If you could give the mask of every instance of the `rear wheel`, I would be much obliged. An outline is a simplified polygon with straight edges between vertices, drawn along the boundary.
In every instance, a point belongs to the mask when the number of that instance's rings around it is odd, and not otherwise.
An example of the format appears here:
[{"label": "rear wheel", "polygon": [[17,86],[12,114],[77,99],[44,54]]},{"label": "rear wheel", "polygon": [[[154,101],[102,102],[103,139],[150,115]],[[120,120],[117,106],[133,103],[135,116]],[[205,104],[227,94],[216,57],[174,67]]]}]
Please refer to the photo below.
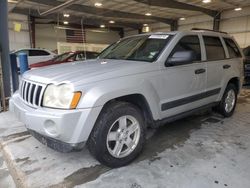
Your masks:
[{"label": "rear wheel", "polygon": [[236,106],[237,100],[237,90],[235,85],[230,83],[229,83],[223,95],[222,100],[221,99],[219,106],[218,104],[218,109],[219,113],[223,115],[225,117],[231,117],[234,112]]},{"label": "rear wheel", "polygon": [[118,167],[123,166],[129,163],[137,157],[142,150],[145,138],[145,131],[143,117],[140,110],[132,104],[124,102],[117,102],[107,106],[101,113],[97,121],[88,141],[88,147],[90,151],[95,157],[99,161],[103,164],[110,167]]}]

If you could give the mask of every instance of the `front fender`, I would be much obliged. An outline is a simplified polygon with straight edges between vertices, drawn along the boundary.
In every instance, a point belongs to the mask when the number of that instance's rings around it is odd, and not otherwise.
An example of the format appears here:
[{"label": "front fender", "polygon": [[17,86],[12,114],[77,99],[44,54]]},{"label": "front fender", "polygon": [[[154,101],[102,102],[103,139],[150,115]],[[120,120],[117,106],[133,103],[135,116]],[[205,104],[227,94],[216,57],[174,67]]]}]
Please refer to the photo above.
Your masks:
[{"label": "front fender", "polygon": [[128,95],[135,94],[140,94],[145,97],[154,119],[156,120],[160,119],[159,106],[160,101],[159,96],[152,83],[147,79],[145,77],[136,75],[137,76],[128,76],[100,82],[93,84],[89,88],[86,93],[84,93],[83,97],[80,102],[78,106],[78,108],[90,108],[94,107],[103,106],[109,101],[116,98]]}]

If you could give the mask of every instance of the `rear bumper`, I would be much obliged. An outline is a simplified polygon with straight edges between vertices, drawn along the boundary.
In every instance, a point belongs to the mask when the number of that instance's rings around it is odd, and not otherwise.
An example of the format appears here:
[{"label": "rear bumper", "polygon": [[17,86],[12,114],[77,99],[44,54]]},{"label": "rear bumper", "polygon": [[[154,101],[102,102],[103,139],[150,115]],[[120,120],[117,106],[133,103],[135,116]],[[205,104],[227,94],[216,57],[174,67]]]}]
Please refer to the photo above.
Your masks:
[{"label": "rear bumper", "polygon": [[[24,123],[27,129],[31,130],[32,133],[36,133],[42,136],[48,140],[47,145],[52,141],[57,141],[60,143],[64,143],[68,146],[74,147],[86,142],[91,132],[97,118],[102,108],[102,107],[89,108],[85,109],[65,110],[54,109],[44,108],[33,108],[32,106],[28,106],[20,97],[20,96],[17,92],[11,97],[9,106],[10,109],[20,121]],[[39,137],[38,135],[34,137]]]}]

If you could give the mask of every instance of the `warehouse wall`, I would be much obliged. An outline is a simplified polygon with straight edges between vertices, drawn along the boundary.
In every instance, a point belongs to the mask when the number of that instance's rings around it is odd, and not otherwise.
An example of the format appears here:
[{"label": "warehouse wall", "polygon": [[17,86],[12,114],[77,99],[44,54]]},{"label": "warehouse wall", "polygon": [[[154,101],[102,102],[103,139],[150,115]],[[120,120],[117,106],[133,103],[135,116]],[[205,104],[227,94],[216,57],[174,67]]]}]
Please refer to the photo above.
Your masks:
[{"label": "warehouse wall", "polygon": [[[30,46],[30,40],[28,24],[28,17],[24,15],[16,14],[9,14],[8,17],[9,21],[8,22],[9,32],[9,36],[10,50],[14,50],[27,47],[29,48]],[[14,23],[16,22],[21,23],[21,30],[20,32],[14,31]]]},{"label": "warehouse wall", "polygon": [[[66,42],[66,35],[65,30],[55,28],[55,26],[50,24],[36,24],[36,47],[45,48],[51,50],[55,50],[57,47],[57,42]],[[110,44],[118,40],[119,40],[119,36],[118,32],[110,31],[102,31],[95,29],[86,29],[86,42],[88,43],[103,44]]]},{"label": "warehouse wall", "polygon": [[57,49],[57,42],[66,42],[66,38],[65,31],[60,29],[56,29],[54,25],[50,24],[36,24],[35,29],[35,35],[36,47],[39,48],[45,48],[53,51],[53,50]]},{"label": "warehouse wall", "polygon": [[87,43],[104,44],[110,44],[114,42],[115,42],[120,39],[120,37],[118,33],[118,32],[107,30],[105,32],[101,32],[95,29],[86,29],[86,41]]},{"label": "warehouse wall", "polygon": [[237,41],[241,47],[245,47],[250,45],[250,7],[246,7],[241,11],[236,12],[234,11],[227,11],[224,13],[222,15],[221,30],[224,31],[225,31],[234,36]]},{"label": "warehouse wall", "polygon": [[[234,36],[237,41],[241,47],[245,47],[249,45],[250,45],[250,7],[244,7],[242,11],[237,12],[233,10],[225,11],[222,13],[221,18],[220,30],[223,31],[227,32],[231,35]],[[189,30],[196,27],[197,28],[213,29],[213,19],[210,17],[206,15],[199,15],[197,16],[189,17],[185,20],[183,21],[179,20],[178,23],[178,30],[184,31],[185,30]],[[153,32],[162,31],[169,31],[170,27],[166,24],[160,23],[155,23],[157,24],[152,24],[150,25],[151,29]]]}]

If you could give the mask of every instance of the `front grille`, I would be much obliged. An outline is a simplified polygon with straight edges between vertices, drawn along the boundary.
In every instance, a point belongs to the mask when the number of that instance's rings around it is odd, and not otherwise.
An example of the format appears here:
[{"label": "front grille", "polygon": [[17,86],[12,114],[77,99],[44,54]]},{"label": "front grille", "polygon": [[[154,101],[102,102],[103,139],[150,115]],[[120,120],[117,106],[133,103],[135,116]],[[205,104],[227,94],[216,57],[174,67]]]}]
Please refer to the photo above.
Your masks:
[{"label": "front grille", "polygon": [[27,104],[35,106],[41,106],[42,98],[45,87],[44,85],[28,81],[24,80],[23,80],[20,87],[20,95],[21,97]]}]

